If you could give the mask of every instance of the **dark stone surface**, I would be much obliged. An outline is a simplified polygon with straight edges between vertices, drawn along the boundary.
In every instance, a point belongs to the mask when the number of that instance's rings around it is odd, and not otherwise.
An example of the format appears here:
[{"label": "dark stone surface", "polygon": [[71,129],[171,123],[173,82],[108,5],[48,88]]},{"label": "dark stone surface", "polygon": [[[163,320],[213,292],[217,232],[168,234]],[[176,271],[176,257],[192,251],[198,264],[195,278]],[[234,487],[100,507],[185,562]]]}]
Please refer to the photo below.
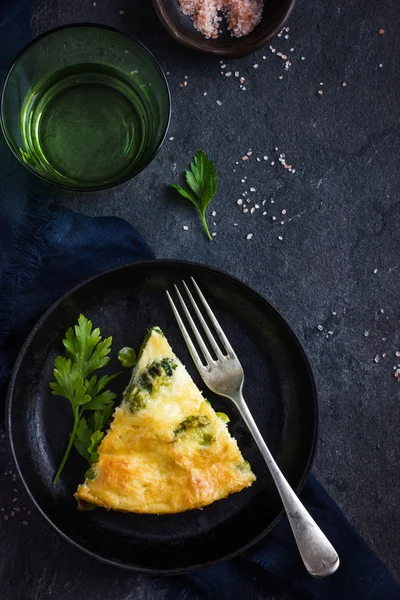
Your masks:
[{"label": "dark stone surface", "polygon": [[[37,0],[33,21],[35,34],[62,24],[85,20],[113,25],[137,37],[151,49],[169,74],[173,108],[169,137],[154,162],[132,182],[110,191],[92,195],[57,194],[61,203],[92,215],[120,215],[140,229],[159,257],[185,258],[214,265],[238,276],[267,297],[282,312],[302,340],[313,367],[319,391],[321,421],[318,451],[314,471],[362,535],[399,578],[400,568],[399,385],[393,375],[393,366],[400,361],[394,354],[400,349],[398,268],[399,264],[400,189],[399,148],[400,88],[398,70],[400,13],[397,0],[340,0],[300,1],[289,23],[289,39],[277,38],[272,45],[293,63],[287,72],[282,59],[268,49],[249,58],[227,63],[225,77],[217,60],[191,54],[171,41],[156,20],[149,0],[97,0],[96,7],[91,0]],[[2,545],[9,550],[0,567],[1,597],[7,599],[43,598],[150,599],[165,597],[162,582],[99,566],[72,549],[45,526],[24,499],[21,485],[9,474],[3,480]],[[218,163],[219,193],[208,214],[216,236],[211,243],[204,238],[196,212],[167,189],[167,184],[178,180],[193,153],[201,147]],[[243,214],[235,201],[252,186],[250,206],[261,205],[254,213]],[[7,449],[1,445],[1,471],[13,470]],[[277,159],[282,152],[296,173],[287,172]],[[247,79],[242,92],[234,71]],[[248,161],[240,160],[251,147],[252,154]],[[14,505],[22,509],[11,517]],[[187,75],[187,87],[179,86]]]}]

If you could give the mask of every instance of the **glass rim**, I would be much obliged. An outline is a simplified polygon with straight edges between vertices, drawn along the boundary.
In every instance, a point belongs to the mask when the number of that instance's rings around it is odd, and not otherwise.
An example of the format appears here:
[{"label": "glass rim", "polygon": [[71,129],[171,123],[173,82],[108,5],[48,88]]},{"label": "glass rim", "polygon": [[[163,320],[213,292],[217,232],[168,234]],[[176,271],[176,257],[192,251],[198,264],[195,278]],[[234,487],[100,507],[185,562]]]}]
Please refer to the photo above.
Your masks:
[{"label": "glass rim", "polygon": [[[80,22],[59,26],[46,31],[29,41],[17,54],[7,69],[0,88],[0,128],[9,147],[13,154],[22,165],[31,173],[46,183],[69,191],[86,192],[93,192],[112,188],[127,182],[135,177],[140,173],[151,163],[158,153],[165,140],[170,125],[172,109],[171,104],[171,95],[169,85],[165,74],[158,61],[150,50],[141,42],[135,38],[111,26],[89,22]],[[149,157],[136,173],[123,177],[119,180],[109,184],[95,185],[86,188],[82,187],[64,185],[61,183],[51,181],[21,159],[20,155],[16,152],[12,142],[8,134],[5,122],[3,107],[4,103],[4,93],[13,68],[30,47],[41,41],[42,39],[62,30],[87,27],[107,30],[113,32],[132,41],[140,47],[152,60],[158,71],[164,84],[168,106],[168,113],[165,126],[159,142]]]}]

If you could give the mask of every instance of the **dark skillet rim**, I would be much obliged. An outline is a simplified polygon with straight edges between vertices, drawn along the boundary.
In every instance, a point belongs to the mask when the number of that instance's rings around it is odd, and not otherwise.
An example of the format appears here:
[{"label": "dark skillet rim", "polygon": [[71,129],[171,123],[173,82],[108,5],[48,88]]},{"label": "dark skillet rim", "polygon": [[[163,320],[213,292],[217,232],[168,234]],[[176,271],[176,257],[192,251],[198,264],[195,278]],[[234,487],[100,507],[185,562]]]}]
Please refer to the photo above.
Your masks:
[{"label": "dark skillet rim", "polygon": [[[155,158],[164,143],[170,125],[172,110],[170,88],[165,74],[159,62],[148,48],[141,42],[137,39],[111,26],[89,22],[82,22],[64,25],[49,30],[36,37],[23,47],[21,51],[17,54],[8,68],[0,88],[0,128],[10,150],[17,160],[21,164],[32,174],[49,185],[69,191],[83,192],[86,193],[99,191],[116,187],[132,179],[141,173]],[[62,30],[82,27],[89,27],[108,30],[118,34],[127,38],[134,42],[145,51],[153,61],[159,72],[164,83],[166,91],[168,104],[168,116],[162,137],[156,148],[148,159],[140,169],[133,175],[129,175],[115,182],[105,185],[93,186],[85,188],[74,186],[69,186],[50,181],[22,160],[16,153],[7,132],[3,115],[3,110],[4,92],[9,78],[14,67],[19,60],[28,49],[44,38]]]},{"label": "dark skillet rim", "polygon": [[235,49],[235,40],[232,41],[232,46],[228,48],[214,48],[193,40],[182,34],[178,28],[172,25],[168,17],[168,11],[163,4],[163,0],[152,0],[155,11],[160,21],[170,36],[177,42],[192,50],[221,58],[241,58],[249,55],[259,50],[267,45],[282,29],[286,24],[296,4],[296,0],[290,0],[282,18],[277,23],[270,33],[260,37],[252,42],[251,41],[246,45],[238,46]]},{"label": "dark skillet rim", "polygon": [[56,525],[39,505],[30,490],[22,474],[17,458],[11,433],[12,413],[12,400],[19,369],[34,337],[52,312],[65,300],[81,288],[95,280],[107,274],[128,268],[151,266],[155,264],[161,264],[191,267],[216,274],[237,284],[241,287],[251,291],[258,299],[268,304],[277,319],[292,338],[294,345],[302,360],[311,386],[314,409],[314,416],[313,437],[308,459],[302,476],[296,488],[298,495],[303,488],[310,472],[316,449],[318,430],[318,406],[316,384],[309,360],[297,336],[290,326],[276,308],[260,294],[251,288],[246,283],[222,270],[204,264],[181,260],[158,259],[146,261],[139,261],[122,265],[102,272],[80,283],[62,296],[44,313],[33,327],[22,346],[13,368],[6,396],[6,410],[5,417],[7,438],[17,471],[31,500],[41,515],[61,537],[73,546],[87,555],[104,563],[131,571],[155,575],[179,575],[221,564],[244,553],[261,540],[277,525],[284,513],[283,508],[271,524],[249,542],[236,550],[220,558],[188,567],[169,569],[154,569],[122,563],[102,556],[84,547],[71,538]]}]

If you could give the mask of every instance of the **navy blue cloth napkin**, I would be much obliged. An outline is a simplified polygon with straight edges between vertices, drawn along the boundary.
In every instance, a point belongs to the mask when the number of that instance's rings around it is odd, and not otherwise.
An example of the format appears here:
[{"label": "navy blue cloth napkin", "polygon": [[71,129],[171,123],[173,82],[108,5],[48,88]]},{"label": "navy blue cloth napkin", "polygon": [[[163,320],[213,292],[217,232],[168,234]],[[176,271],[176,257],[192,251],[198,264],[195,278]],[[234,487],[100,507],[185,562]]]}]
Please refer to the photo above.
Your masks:
[{"label": "navy blue cloth napkin", "polygon": [[[109,268],[132,261],[153,258],[153,253],[135,229],[119,218],[90,218],[53,205],[48,189],[32,178],[17,162],[0,137],[0,388],[3,398],[12,363],[24,338],[38,317],[59,297],[73,286],[88,277]],[[245,555],[222,565],[188,575],[168,579],[170,600],[200,597],[212,600],[250,600],[283,590],[290,590],[296,598],[326,600],[400,600],[400,588],[388,570],[362,540],[320,484],[311,475],[302,494],[302,499],[335,546],[341,558],[341,567],[336,574],[326,580],[315,580],[307,574],[300,560],[287,519],[283,518],[271,533]],[[31,0],[0,0],[0,75],[4,75],[6,66],[31,37],[29,23]]]}]

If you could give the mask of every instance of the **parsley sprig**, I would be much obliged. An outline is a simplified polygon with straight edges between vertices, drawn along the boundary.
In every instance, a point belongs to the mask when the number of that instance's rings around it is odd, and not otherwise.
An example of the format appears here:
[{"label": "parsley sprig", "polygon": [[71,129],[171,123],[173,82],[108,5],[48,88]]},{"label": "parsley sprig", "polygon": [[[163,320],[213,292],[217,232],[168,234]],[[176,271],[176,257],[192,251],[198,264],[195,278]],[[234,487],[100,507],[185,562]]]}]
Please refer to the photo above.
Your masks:
[{"label": "parsley sprig", "polygon": [[[58,481],[73,446],[91,464],[98,460],[97,448],[104,435],[104,428],[109,420],[113,411],[116,394],[104,388],[118,375],[103,375],[99,380],[97,375],[92,373],[106,366],[110,360],[112,336],[102,340],[99,328],[94,329],[91,321],[81,314],[78,319],[78,324],[68,329],[63,342],[65,349],[65,356],[58,356],[55,361],[54,375],[55,381],[50,384],[52,394],[67,398],[71,405],[74,421],[68,445],[63,458],[53,480],[54,485]],[[93,411],[89,417],[83,415],[88,411]]]},{"label": "parsley sprig", "polygon": [[200,214],[207,237],[212,240],[205,217],[205,212],[209,204],[215,195],[217,190],[217,172],[214,162],[210,160],[205,152],[199,150],[196,154],[190,166],[190,170],[185,171],[186,181],[191,191],[173,183],[171,187],[175,189],[184,197],[194,204]]}]

